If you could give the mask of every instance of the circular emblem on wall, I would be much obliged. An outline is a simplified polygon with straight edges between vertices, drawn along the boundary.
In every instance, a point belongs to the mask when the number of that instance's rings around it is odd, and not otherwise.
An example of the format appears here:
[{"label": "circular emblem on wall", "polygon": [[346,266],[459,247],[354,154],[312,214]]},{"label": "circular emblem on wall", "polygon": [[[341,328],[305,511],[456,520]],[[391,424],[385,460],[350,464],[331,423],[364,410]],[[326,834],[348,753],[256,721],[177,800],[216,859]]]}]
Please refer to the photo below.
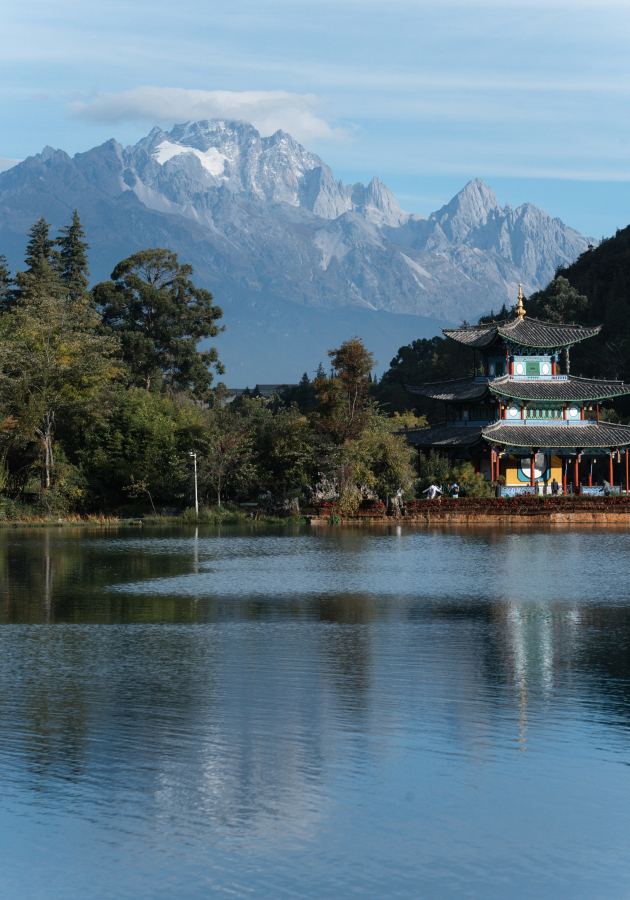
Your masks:
[{"label": "circular emblem on wall", "polygon": [[523,363],[518,362],[515,367],[515,371],[517,375],[523,375],[525,370],[524,367]]},{"label": "circular emblem on wall", "polygon": [[508,408],[508,413],[510,417],[514,417],[518,416],[519,412],[519,408],[515,406],[512,406]]},{"label": "circular emblem on wall", "polygon": [[[534,473],[535,479],[543,478],[547,469],[547,455],[539,453],[535,456]],[[531,480],[531,460],[528,456],[519,460],[519,468],[527,480]]]},{"label": "circular emblem on wall", "polygon": [[551,371],[551,367],[550,367],[549,363],[543,363],[541,367],[541,371],[543,375],[549,375]]},{"label": "circular emblem on wall", "polygon": [[577,407],[573,406],[569,408],[568,413],[571,418],[577,418],[579,415],[579,410]]}]

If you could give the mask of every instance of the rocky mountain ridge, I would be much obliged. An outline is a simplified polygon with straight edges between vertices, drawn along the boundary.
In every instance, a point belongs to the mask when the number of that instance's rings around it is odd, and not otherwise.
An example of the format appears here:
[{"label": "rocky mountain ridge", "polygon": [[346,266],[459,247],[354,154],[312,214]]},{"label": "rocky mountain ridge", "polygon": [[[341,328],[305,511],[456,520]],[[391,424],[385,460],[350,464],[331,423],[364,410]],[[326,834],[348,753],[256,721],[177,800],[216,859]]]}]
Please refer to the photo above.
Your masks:
[{"label": "rocky mountain ridge", "polygon": [[213,120],[180,125],[167,132],[157,127],[135,145],[124,148],[113,139],[75,157],[49,147],[0,174],[0,247],[15,268],[21,266],[26,233],[33,221],[43,214],[56,228],[66,225],[73,208],[78,208],[92,249],[91,268],[94,279],[106,278],[117,261],[145,246],[170,246],[195,267],[197,281],[211,288],[224,309],[237,309],[242,325],[248,320],[245,310],[258,310],[258,323],[286,319],[287,340],[291,340],[291,317],[297,305],[325,313],[350,309],[430,318],[434,322],[474,321],[478,316],[515,299],[519,281],[527,293],[545,286],[558,266],[571,263],[593,242],[530,204],[501,208],[492,190],[479,179],[470,182],[451,201],[426,219],[403,211],[389,189],[376,177],[368,184],[344,185],[324,162],[283,131],[264,138],[248,123]]}]

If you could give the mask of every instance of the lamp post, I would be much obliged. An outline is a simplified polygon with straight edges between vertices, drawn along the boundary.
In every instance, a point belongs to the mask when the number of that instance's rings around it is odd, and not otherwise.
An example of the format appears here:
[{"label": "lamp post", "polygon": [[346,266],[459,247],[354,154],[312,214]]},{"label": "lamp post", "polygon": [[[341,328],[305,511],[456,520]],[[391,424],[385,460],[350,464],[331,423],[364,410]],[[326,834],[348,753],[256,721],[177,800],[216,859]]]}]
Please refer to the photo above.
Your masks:
[{"label": "lamp post", "polygon": [[197,473],[197,456],[196,452],[189,451],[189,456],[193,458],[194,462],[194,474],[195,496],[195,507],[196,513],[198,516],[198,496]]}]

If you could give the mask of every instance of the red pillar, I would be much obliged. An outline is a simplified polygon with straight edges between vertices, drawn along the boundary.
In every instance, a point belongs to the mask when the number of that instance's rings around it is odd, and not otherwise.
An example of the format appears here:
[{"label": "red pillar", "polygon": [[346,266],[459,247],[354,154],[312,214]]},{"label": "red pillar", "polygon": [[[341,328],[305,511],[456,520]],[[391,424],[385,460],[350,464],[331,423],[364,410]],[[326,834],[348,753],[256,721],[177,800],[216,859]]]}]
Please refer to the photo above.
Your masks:
[{"label": "red pillar", "polygon": [[552,359],[552,376],[556,376],[557,374],[557,363],[555,359],[556,358]]},{"label": "red pillar", "polygon": [[576,455],[574,462],[573,487],[574,494],[579,494],[579,461]]},{"label": "red pillar", "polygon": [[630,452],[628,448],[625,451],[625,473],[626,489],[626,493],[630,493],[629,462],[629,454]]},{"label": "red pillar", "polygon": [[535,456],[532,456],[531,459],[530,483],[531,487],[535,486]]},{"label": "red pillar", "polygon": [[609,457],[609,477],[608,479],[612,487],[614,485],[613,474],[613,456],[612,453]]},{"label": "red pillar", "polygon": [[594,459],[590,458],[589,463],[588,484],[589,487],[592,487],[592,476],[593,460]]},{"label": "red pillar", "polygon": [[491,449],[491,481],[495,481],[495,453],[494,449]]},{"label": "red pillar", "polygon": [[567,464],[565,459],[562,459],[562,482],[563,494],[567,495],[567,477],[566,470]]}]

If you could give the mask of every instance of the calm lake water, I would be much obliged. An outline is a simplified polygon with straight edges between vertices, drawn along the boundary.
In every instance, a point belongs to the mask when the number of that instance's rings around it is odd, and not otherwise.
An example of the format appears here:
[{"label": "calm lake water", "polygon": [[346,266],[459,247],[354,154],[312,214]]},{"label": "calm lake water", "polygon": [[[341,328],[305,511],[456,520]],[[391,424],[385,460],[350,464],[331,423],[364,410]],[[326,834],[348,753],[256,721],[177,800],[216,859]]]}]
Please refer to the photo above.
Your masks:
[{"label": "calm lake water", "polygon": [[266,527],[164,531],[63,529],[0,531],[0,894],[4,899],[185,898],[363,898],[628,900],[630,884],[630,531],[351,529]]}]

